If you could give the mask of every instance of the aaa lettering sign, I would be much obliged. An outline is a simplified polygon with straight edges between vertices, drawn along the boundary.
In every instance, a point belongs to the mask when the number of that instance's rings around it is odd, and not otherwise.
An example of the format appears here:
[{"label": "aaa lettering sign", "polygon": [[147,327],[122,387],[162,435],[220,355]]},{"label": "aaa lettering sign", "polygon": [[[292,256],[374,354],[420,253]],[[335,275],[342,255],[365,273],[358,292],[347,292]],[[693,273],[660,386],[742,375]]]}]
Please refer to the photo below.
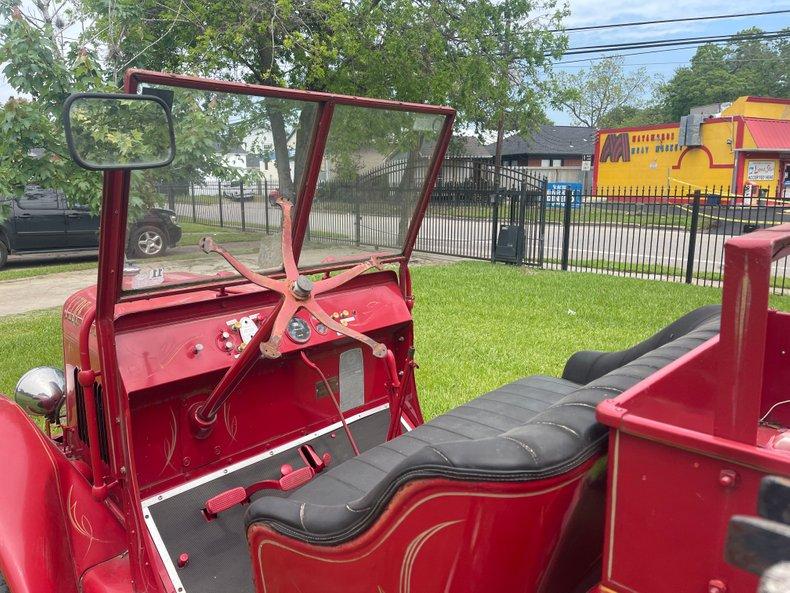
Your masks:
[{"label": "aaa lettering sign", "polygon": [[601,162],[616,162],[621,161],[626,162],[630,162],[630,151],[629,134],[627,133],[608,134],[601,150],[600,159]]}]

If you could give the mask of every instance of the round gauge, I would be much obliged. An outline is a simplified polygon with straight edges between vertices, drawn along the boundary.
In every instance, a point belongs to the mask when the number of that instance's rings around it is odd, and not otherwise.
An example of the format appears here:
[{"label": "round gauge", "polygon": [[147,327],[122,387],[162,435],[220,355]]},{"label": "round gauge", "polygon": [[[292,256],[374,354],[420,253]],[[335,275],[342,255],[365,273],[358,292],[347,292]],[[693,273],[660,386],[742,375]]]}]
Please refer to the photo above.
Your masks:
[{"label": "round gauge", "polygon": [[297,343],[301,344],[305,343],[310,339],[311,333],[310,327],[306,321],[299,317],[293,317],[289,322],[287,328],[287,333],[290,339]]},{"label": "round gauge", "polygon": [[324,324],[320,322],[316,322],[314,326],[316,331],[320,334],[323,335],[327,333],[328,329]]}]

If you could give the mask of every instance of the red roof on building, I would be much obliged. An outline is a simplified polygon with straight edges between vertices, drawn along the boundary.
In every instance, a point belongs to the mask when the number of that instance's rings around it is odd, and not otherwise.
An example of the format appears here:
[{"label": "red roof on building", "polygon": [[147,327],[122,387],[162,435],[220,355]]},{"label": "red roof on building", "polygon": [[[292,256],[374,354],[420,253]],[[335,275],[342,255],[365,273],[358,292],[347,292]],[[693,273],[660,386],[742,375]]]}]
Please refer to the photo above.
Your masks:
[{"label": "red roof on building", "polygon": [[786,151],[790,150],[790,120],[776,120],[745,118],[746,123],[758,149],[765,150],[777,150]]}]

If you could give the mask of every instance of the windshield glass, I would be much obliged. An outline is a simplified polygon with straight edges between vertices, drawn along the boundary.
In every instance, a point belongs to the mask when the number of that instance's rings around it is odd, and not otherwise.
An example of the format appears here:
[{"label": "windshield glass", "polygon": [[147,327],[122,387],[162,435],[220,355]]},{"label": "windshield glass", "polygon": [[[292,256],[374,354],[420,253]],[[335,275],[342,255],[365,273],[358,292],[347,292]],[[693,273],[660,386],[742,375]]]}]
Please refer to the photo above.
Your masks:
[{"label": "windshield glass", "polygon": [[[221,256],[205,254],[197,245],[202,237],[209,236],[250,267],[267,275],[281,271],[281,210],[274,202],[279,196],[291,200],[297,208],[306,190],[305,177],[313,153],[320,102],[224,93],[173,86],[143,85],[140,92],[158,95],[171,105],[176,141],[176,158],[166,167],[132,172],[126,242],[129,264],[124,275],[123,292],[149,291],[183,285],[208,283],[239,276]],[[299,260],[299,268],[402,252],[406,234],[419,201],[446,115],[441,115],[335,104],[316,182],[314,198]]]}]

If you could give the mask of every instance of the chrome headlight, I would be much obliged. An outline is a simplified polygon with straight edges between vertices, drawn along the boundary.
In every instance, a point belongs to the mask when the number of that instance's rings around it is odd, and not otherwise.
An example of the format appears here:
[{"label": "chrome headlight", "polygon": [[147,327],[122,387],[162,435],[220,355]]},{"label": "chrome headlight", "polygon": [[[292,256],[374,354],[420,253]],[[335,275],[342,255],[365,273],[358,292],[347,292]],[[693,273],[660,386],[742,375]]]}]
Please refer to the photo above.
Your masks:
[{"label": "chrome headlight", "polygon": [[64,399],[66,390],[65,377],[62,371],[55,368],[42,366],[31,369],[20,378],[16,386],[14,396],[15,402],[29,414],[45,416],[56,418]]}]

